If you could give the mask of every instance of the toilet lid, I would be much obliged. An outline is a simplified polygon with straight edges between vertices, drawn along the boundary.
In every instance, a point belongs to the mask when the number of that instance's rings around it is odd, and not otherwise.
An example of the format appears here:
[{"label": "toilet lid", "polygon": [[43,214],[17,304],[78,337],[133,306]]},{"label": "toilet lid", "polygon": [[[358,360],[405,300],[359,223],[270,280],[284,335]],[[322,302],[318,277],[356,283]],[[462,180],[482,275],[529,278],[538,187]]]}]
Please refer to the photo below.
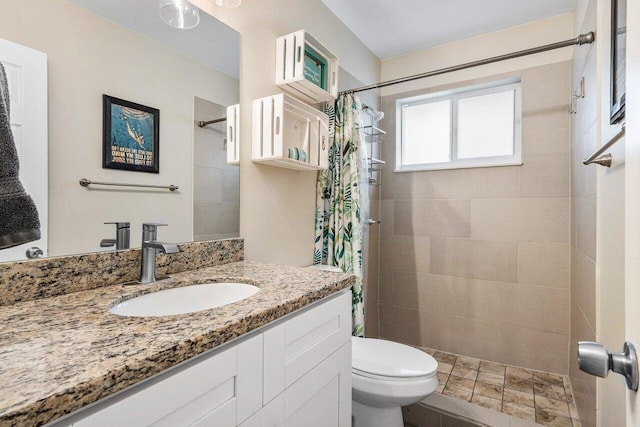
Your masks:
[{"label": "toilet lid", "polygon": [[412,347],[394,342],[378,339],[352,337],[352,369],[363,373],[386,377],[403,378],[409,378],[433,376],[437,370],[437,361],[430,355]]}]

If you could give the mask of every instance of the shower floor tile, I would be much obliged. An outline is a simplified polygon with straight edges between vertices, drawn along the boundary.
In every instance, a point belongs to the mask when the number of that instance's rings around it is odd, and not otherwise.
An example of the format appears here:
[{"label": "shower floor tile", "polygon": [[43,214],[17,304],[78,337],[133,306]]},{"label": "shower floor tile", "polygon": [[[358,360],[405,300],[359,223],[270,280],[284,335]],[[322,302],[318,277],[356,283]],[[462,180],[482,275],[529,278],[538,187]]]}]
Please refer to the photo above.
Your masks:
[{"label": "shower floor tile", "polygon": [[422,347],[417,348],[430,354],[437,360],[439,365],[437,374],[439,385],[435,392],[456,398],[516,417],[533,421],[546,426],[556,426],[579,427],[580,423],[574,401],[569,377],[491,362]]}]

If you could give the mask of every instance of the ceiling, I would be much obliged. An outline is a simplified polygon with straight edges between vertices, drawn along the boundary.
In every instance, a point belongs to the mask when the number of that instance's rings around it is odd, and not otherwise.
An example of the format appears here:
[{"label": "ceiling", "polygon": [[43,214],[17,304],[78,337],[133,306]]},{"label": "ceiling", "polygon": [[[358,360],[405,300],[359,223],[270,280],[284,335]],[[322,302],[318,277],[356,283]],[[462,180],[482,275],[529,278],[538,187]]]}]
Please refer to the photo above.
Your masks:
[{"label": "ceiling", "polygon": [[227,75],[239,78],[239,33],[222,23],[205,12],[200,11],[200,22],[198,26],[189,30],[181,30],[170,27],[159,18],[159,0],[70,0],[73,2],[103,16],[108,19],[139,33]]},{"label": "ceiling", "polygon": [[576,0],[393,0],[321,0],[380,59],[384,59],[458,40],[519,25],[573,11]]}]

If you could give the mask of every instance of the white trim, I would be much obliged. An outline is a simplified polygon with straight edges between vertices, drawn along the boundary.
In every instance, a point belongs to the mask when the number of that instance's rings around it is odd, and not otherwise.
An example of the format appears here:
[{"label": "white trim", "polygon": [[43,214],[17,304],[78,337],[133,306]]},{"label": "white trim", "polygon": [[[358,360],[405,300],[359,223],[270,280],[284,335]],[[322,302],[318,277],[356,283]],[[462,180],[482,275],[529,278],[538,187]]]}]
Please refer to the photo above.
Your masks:
[{"label": "white trim", "polygon": [[[427,94],[398,99],[396,101],[396,142],[395,172],[405,172],[484,167],[489,167],[515,165],[522,165],[522,87],[520,77],[501,81]],[[514,90],[514,129],[513,154],[506,156],[479,157],[468,159],[457,159],[457,123],[458,101],[467,98],[509,91]],[[402,163],[404,151],[404,120],[403,107],[439,102],[450,99],[451,103],[450,155],[451,159],[447,162],[406,165]]]}]

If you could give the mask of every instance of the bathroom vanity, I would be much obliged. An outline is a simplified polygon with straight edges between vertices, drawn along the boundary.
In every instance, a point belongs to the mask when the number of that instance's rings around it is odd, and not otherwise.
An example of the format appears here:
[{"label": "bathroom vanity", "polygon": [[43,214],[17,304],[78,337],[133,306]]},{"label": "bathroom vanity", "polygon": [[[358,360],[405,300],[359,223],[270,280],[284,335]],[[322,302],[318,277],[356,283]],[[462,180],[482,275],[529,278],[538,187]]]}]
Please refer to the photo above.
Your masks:
[{"label": "bathroom vanity", "polygon": [[[147,285],[110,285],[0,306],[3,332],[0,336],[0,426],[29,425],[86,426],[154,425],[163,426],[193,425],[198,426],[349,426],[351,403],[351,299],[349,289],[353,282],[352,276],[309,269],[241,261],[170,274],[170,279]],[[165,317],[125,317],[109,313],[109,308],[124,300],[155,291],[201,283],[228,281],[251,283],[261,288],[259,292],[239,302],[205,311]]]},{"label": "bathroom vanity", "polygon": [[173,426],[319,426],[349,426],[351,421],[351,331],[350,294],[342,291],[303,310],[247,336],[190,360],[120,394],[97,404],[93,409],[81,410],[69,420],[54,424],[58,426],[93,427],[130,425],[133,419],[136,425]]}]

